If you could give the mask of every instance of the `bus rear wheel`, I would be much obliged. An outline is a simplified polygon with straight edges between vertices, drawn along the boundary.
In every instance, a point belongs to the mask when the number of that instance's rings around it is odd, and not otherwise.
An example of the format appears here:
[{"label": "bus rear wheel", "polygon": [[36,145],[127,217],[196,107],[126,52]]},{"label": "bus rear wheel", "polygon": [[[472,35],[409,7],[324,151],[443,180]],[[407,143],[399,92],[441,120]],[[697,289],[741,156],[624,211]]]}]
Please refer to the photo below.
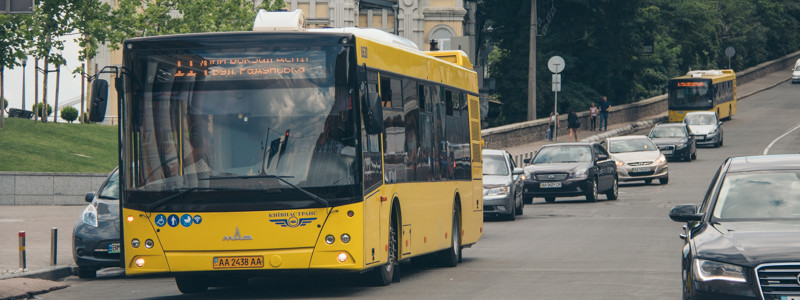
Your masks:
[{"label": "bus rear wheel", "polygon": [[186,294],[201,293],[207,291],[209,285],[206,278],[201,275],[176,275],[175,278],[176,284],[178,288],[181,293]]},{"label": "bus rear wheel", "polygon": [[453,211],[451,241],[451,247],[442,251],[438,253],[439,262],[442,266],[447,267],[456,267],[458,263],[461,259],[462,250],[460,244],[460,230],[458,214],[458,209],[454,206]]}]

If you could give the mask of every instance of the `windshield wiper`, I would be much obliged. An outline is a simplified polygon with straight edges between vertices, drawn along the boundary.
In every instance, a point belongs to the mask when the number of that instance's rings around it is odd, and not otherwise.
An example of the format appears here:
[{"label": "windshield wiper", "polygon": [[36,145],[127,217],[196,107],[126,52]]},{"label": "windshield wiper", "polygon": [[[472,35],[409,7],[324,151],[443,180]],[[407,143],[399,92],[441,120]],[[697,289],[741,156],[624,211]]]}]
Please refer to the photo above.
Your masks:
[{"label": "windshield wiper", "polygon": [[277,179],[293,188],[302,193],[308,196],[313,200],[325,206],[325,207],[329,207],[329,202],[326,200],[302,188],[298,187],[283,178],[292,178],[295,176],[283,176],[264,174],[259,175],[252,175],[232,176],[218,177],[202,178],[198,180],[232,179],[237,179],[260,178],[273,178]]},{"label": "windshield wiper", "polygon": [[191,188],[179,189],[178,188],[179,192],[175,194],[158,200],[152,203],[145,208],[146,211],[152,211],[164,205],[173,200],[190,192],[202,190],[224,191],[237,190],[239,189],[221,188],[197,187],[193,187]]}]

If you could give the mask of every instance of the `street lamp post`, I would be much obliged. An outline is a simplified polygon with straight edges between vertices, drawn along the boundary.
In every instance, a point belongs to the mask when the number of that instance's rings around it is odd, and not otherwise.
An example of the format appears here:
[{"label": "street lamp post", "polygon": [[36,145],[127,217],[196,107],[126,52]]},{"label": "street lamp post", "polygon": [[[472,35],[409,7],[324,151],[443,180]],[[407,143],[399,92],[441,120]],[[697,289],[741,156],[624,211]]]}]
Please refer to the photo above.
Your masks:
[{"label": "street lamp post", "polygon": [[25,75],[27,60],[27,58],[24,58],[21,60],[23,76],[22,79],[22,105],[21,110],[26,110],[25,102],[26,98],[26,94],[25,92],[26,88],[25,79]]}]

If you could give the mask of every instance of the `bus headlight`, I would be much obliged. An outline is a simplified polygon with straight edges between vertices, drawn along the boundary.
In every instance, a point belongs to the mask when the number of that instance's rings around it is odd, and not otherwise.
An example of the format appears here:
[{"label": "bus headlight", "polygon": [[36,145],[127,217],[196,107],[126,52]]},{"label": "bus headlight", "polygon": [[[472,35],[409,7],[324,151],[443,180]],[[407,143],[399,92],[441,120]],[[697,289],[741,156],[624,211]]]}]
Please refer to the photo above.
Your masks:
[{"label": "bus headlight", "polygon": [[337,255],[337,260],[341,263],[343,263],[347,261],[348,260],[348,256],[347,253],[343,252],[342,252]]},{"label": "bus headlight", "polygon": [[340,239],[342,243],[350,243],[348,242],[352,239],[351,238],[348,233],[347,235],[346,233],[341,235]]},{"label": "bus headlight", "polygon": [[135,265],[138,267],[142,267],[145,263],[145,262],[144,258],[140,258],[142,257],[135,259]]},{"label": "bus headlight", "polygon": [[334,236],[329,234],[325,238],[325,242],[330,245],[331,243],[332,245],[335,241],[335,237]]},{"label": "bus headlight", "polygon": [[145,242],[145,246],[148,250],[149,249],[153,248],[154,244],[154,241],[150,239],[147,239]]},{"label": "bus headlight", "polygon": [[131,246],[134,248],[138,248],[140,245],[140,241],[137,239],[133,239],[131,242]]}]

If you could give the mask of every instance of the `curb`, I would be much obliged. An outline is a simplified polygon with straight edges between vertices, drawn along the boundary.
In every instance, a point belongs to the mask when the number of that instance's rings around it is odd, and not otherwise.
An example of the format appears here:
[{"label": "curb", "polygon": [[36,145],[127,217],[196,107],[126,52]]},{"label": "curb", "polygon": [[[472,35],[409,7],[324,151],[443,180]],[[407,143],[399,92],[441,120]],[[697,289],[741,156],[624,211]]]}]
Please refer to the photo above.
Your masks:
[{"label": "curb", "polygon": [[629,133],[638,130],[639,128],[651,126],[658,123],[666,122],[669,118],[666,116],[661,116],[655,118],[643,121],[636,122],[623,127],[619,128],[606,132],[588,137],[581,140],[583,142],[597,142],[603,139],[619,135],[624,135]]},{"label": "curb", "polygon": [[0,280],[15,278],[33,278],[38,279],[51,280],[55,281],[73,275],[72,266],[53,266],[34,271],[22,272],[13,273],[9,275],[0,276]]},{"label": "curb", "polygon": [[779,82],[769,85],[763,88],[757,90],[745,95],[740,96],[737,100],[743,100],[748,97],[766,90],[773,88],[786,82],[791,80],[791,78],[789,78]]}]

